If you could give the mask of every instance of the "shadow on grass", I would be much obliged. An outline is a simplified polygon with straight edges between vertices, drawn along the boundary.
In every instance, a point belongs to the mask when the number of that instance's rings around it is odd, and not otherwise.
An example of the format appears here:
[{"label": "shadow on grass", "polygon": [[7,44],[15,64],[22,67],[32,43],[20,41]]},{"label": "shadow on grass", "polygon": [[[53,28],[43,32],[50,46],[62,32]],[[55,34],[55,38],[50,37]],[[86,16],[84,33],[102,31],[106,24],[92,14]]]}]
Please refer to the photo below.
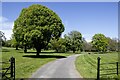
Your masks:
[{"label": "shadow on grass", "polygon": [[32,55],[25,55],[22,57],[34,58],[67,58],[65,56],[55,55],[38,55],[40,56]]},{"label": "shadow on grass", "polygon": [[[39,52],[42,54],[48,54],[57,53],[61,53],[62,54],[64,52]],[[36,54],[38,52],[27,52],[24,54]]]},{"label": "shadow on grass", "polygon": [[2,52],[11,52],[7,49],[2,49]]}]

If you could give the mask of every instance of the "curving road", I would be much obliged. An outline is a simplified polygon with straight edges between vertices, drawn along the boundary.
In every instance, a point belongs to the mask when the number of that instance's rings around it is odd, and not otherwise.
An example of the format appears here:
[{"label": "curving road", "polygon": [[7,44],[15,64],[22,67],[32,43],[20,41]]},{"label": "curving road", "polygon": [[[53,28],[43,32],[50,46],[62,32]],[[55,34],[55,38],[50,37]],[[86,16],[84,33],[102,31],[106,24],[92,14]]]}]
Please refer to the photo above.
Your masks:
[{"label": "curving road", "polygon": [[75,67],[75,64],[74,64],[76,57],[80,55],[81,54],[77,54],[75,55],[69,56],[66,58],[58,59],[54,61],[50,62],[47,64],[43,66],[34,73],[31,78],[82,78],[77,71]]}]

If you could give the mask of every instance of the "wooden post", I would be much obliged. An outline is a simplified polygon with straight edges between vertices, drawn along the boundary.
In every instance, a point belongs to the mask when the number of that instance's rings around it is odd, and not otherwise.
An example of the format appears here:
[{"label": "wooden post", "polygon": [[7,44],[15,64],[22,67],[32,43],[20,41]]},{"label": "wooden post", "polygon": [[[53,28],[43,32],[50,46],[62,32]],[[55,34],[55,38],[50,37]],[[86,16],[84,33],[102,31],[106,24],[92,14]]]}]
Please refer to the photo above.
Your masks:
[{"label": "wooden post", "polygon": [[100,57],[98,57],[97,60],[98,60],[97,67],[97,80],[100,80]]},{"label": "wooden post", "polygon": [[118,74],[118,62],[116,62],[117,70],[117,76]]},{"label": "wooden post", "polygon": [[11,63],[10,67],[11,65],[11,79],[15,80],[15,58],[13,57],[11,57],[10,61]]}]

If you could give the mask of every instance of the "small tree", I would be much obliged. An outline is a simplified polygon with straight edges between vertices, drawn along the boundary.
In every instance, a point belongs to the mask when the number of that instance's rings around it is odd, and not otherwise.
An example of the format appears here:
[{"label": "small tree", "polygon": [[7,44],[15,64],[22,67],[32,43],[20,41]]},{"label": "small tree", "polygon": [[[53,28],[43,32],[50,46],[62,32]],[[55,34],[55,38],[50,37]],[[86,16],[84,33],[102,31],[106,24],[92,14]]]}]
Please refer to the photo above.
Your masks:
[{"label": "small tree", "polygon": [[108,42],[108,50],[111,51],[117,51],[118,49],[118,43],[116,38],[112,39],[108,37],[107,36]]},{"label": "small tree", "polygon": [[83,40],[83,46],[82,47],[83,51],[87,51],[87,52],[92,50],[92,44],[91,43],[86,41],[84,37]]},{"label": "small tree", "polygon": [[5,35],[1,30],[0,33],[0,45],[4,46],[6,41],[6,39]]},{"label": "small tree", "polygon": [[80,32],[76,31],[70,31],[72,32],[68,33],[69,34],[64,36],[66,41],[66,45],[67,49],[74,51],[72,52],[74,53],[76,53],[74,52],[82,49],[82,42],[83,44],[82,38],[82,34]]},{"label": "small tree", "polygon": [[65,41],[63,38],[56,39],[54,38],[50,41],[51,43],[52,50],[53,49],[57,51],[55,52],[66,52]]},{"label": "small tree", "polygon": [[95,48],[100,52],[106,52],[107,50],[108,45],[108,41],[104,34],[95,34],[92,38],[92,42],[91,42],[94,48]]}]

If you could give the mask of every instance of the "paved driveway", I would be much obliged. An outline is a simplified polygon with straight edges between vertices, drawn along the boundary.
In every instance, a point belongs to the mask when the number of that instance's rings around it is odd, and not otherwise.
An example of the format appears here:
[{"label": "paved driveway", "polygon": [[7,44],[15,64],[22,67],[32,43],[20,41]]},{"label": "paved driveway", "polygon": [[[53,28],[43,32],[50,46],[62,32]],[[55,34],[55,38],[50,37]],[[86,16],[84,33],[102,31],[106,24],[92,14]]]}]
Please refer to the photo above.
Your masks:
[{"label": "paved driveway", "polygon": [[34,73],[31,78],[81,78],[81,77],[77,71],[75,67],[75,61],[76,57],[80,55],[81,54],[77,54],[75,55],[69,56],[66,58],[58,59],[54,61],[50,62],[47,64],[43,66]]}]

